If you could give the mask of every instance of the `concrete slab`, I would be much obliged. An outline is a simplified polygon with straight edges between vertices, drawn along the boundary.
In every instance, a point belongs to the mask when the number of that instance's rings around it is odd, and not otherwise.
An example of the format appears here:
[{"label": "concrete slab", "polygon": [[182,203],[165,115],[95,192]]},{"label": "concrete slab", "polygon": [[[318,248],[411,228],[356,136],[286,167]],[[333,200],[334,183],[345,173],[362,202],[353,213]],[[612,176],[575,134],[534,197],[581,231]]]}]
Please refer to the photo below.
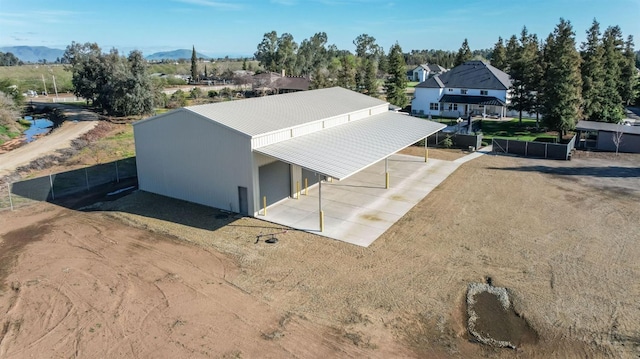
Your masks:
[{"label": "concrete slab", "polygon": [[390,176],[390,188],[385,190],[385,161],[381,161],[342,181],[322,182],[322,209],[324,213],[324,231],[320,232],[318,185],[309,188],[307,195],[301,195],[299,199],[290,198],[268,207],[266,216],[259,216],[260,219],[357,245],[367,247],[425,197],[463,163],[489,151],[478,151],[455,161],[447,161],[431,159],[426,163],[422,157],[395,154],[389,157],[388,164]]}]

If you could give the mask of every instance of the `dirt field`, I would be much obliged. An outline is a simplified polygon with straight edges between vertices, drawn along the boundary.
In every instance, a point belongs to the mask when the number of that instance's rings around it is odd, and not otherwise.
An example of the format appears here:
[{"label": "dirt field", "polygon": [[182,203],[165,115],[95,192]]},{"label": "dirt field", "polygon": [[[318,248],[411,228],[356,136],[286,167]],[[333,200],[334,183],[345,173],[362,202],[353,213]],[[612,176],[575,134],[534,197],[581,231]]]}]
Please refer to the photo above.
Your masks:
[{"label": "dirt field", "polygon": [[[0,274],[6,280],[0,298],[0,357],[232,357],[431,357],[547,358],[586,357],[637,358],[640,354],[640,245],[640,156],[625,155],[613,158],[596,154],[566,162],[486,155],[464,165],[367,249],[297,231],[278,234],[279,243],[256,242],[257,236],[285,230],[257,219],[234,217],[209,208],[139,192],[102,205],[87,213],[47,204],[37,204],[12,212],[0,212]],[[493,348],[470,342],[466,331],[465,296],[468,282],[484,282],[489,275],[495,285],[508,288],[516,310],[538,334],[537,342],[524,344],[518,350]]]}]

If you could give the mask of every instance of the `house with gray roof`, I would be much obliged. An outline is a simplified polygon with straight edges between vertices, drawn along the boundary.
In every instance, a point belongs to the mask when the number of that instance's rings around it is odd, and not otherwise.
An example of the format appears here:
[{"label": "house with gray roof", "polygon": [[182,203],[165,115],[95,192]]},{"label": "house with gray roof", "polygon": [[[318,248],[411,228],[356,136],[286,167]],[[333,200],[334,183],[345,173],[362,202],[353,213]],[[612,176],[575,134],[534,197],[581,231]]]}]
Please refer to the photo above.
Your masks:
[{"label": "house with gray roof", "polygon": [[508,103],[510,102],[509,91],[512,85],[508,74],[482,61],[473,61],[466,62],[446,72],[427,79],[416,86],[412,103],[412,113],[419,115],[429,115],[449,117],[466,117],[470,115],[482,115],[500,117],[506,116]]},{"label": "house with gray roof", "polygon": [[319,185],[326,179],[340,181],[443,129],[445,125],[391,111],[388,102],[339,87],[322,89],[185,107],[134,123],[134,132],[139,188],[145,191],[252,216],[265,215],[269,206],[300,194],[301,188],[297,184]]},{"label": "house with gray roof", "polygon": [[423,64],[416,66],[413,70],[408,71],[407,76],[409,81],[415,81],[422,82],[433,76],[443,73],[447,71],[444,67],[434,64]]}]

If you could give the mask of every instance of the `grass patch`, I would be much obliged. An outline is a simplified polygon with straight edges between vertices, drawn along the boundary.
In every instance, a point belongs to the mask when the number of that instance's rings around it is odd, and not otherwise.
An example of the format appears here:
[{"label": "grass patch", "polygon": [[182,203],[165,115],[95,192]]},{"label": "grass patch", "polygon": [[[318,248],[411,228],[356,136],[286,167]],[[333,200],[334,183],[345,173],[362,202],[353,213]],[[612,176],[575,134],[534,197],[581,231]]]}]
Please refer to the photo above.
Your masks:
[{"label": "grass patch", "polygon": [[407,82],[407,86],[405,87],[413,87],[417,86],[420,82],[414,81],[409,81],[411,82]]},{"label": "grass patch", "polygon": [[55,64],[29,64],[20,66],[0,66],[0,78],[9,79],[12,84],[18,86],[19,92],[25,92],[28,90],[34,90],[40,94],[43,90],[43,77],[45,78],[46,90],[49,94],[55,94],[55,90],[53,82],[53,75],[55,78],[56,85],[59,93],[72,92],[72,85],[71,80],[72,76],[71,72],[65,70],[63,65]]},{"label": "grass patch", "polygon": [[526,141],[533,141],[537,139],[540,139],[546,142],[549,142],[557,138],[557,135],[544,132],[543,128],[537,129],[535,119],[523,119],[521,124],[517,118],[509,121],[482,121],[482,130],[483,138],[489,140],[493,138],[512,139]]}]

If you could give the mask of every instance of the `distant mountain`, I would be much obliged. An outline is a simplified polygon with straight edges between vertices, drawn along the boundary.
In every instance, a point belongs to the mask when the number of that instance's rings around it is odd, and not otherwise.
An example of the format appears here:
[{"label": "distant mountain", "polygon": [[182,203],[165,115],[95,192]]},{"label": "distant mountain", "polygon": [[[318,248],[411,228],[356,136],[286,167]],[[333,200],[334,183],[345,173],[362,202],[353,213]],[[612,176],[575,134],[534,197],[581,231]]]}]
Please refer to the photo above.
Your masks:
[{"label": "distant mountain", "polygon": [[[186,49],[180,49],[176,50],[163,52],[157,52],[152,54],[145,57],[148,61],[173,60],[186,59],[191,59],[192,54],[192,50]],[[196,54],[198,58],[211,59],[210,57],[200,53],[199,54],[196,50]]]},{"label": "distant mountain", "polygon": [[50,48],[42,46],[13,46],[9,47],[0,47],[0,52],[8,53],[9,52],[13,53],[15,56],[24,62],[36,63],[43,59],[49,62],[55,62],[57,58],[62,58],[64,54],[65,50]]}]

